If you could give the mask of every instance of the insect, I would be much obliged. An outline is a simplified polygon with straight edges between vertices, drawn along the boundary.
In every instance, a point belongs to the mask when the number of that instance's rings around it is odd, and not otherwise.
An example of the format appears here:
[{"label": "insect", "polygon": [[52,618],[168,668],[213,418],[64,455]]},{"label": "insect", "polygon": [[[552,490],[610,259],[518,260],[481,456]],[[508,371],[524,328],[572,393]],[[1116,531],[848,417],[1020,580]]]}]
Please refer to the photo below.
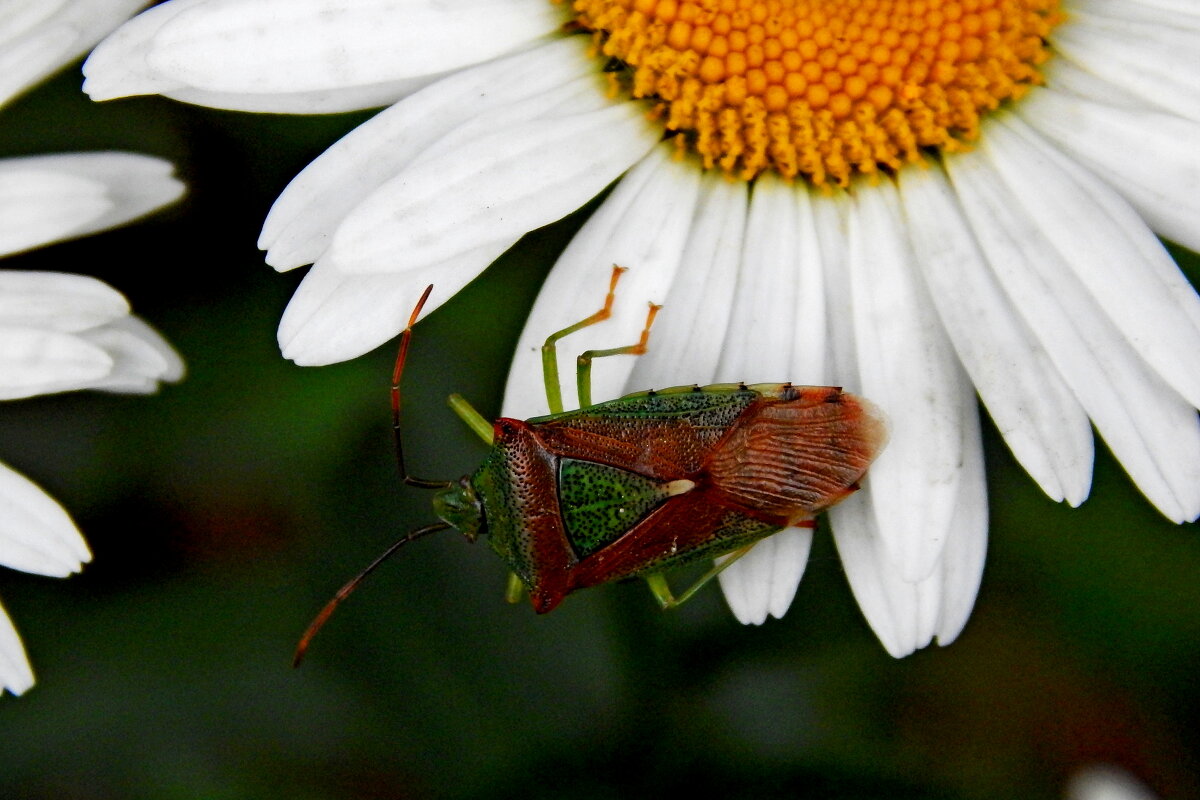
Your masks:
[{"label": "insect", "polygon": [[[337,593],[302,637],[296,660],[335,607],[381,562],[406,542],[452,527],[473,542],[484,535],[510,570],[508,599],[527,593],[537,613],[549,612],[574,590],[625,578],[644,577],[663,609],[681,604],[757,541],[788,526],[813,527],[815,515],[852,494],[887,437],[881,414],[867,401],[837,388],[776,384],[689,386],[642,392],[594,405],[590,402],[591,361],[600,357],[644,354],[657,307],[652,305],[639,341],[629,346],[586,352],[578,358],[577,380],[581,409],[563,411],[555,345],[560,339],[609,318],[622,268],[615,266],[603,307],[592,316],[548,336],[541,352],[550,415],[522,421],[503,417],[491,425],[459,395],[450,396],[451,407],[492,447],[480,468],[454,483],[410,477],[405,468],[400,428],[400,382],[412,330],[432,287],[425,291],[402,334],[391,393],[398,464],[406,484],[434,490],[433,507],[440,522],[418,529],[400,540]],[[662,574],[668,568],[732,553],[676,599]]]}]

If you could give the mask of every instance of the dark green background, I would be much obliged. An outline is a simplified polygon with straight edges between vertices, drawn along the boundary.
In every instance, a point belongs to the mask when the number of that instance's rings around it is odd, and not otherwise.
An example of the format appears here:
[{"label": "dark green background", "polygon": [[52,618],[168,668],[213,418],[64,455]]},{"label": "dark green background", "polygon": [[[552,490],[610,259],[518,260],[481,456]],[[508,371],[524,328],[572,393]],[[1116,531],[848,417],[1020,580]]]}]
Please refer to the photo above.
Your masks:
[{"label": "dark green background", "polygon": [[[225,113],[146,98],[94,105],[79,93],[76,68],[0,112],[0,156],[113,147],[171,158],[191,188],[183,203],[141,224],[5,261],[4,267],[84,272],[110,281],[185,354],[191,374],[154,398],[77,394],[0,405],[0,458],[42,484],[74,513],[96,555],[82,575],[61,582],[0,569],[0,595],[23,635],[40,683],[26,697],[0,699],[0,798],[617,798],[701,793],[732,797],[1057,798],[1069,774],[1095,760],[1124,765],[1164,797],[1196,797],[1200,547],[1195,526],[1172,526],[1148,506],[1100,446],[1092,498],[1078,511],[1050,503],[1016,465],[989,423],[985,430],[993,520],[988,564],[975,613],[957,643],[896,661],[883,652],[857,609],[828,536],[819,531],[806,577],[787,618],[753,629],[736,624],[713,589],[676,613],[661,614],[641,583],[614,585],[578,594],[545,618],[503,602],[504,570],[488,549],[446,534],[416,543],[371,579],[322,632],[302,670],[290,669],[291,650],[310,617],[339,585],[405,530],[431,521],[427,494],[399,486],[393,461],[387,393],[394,347],[327,368],[298,368],[278,356],[274,328],[303,270],[281,276],[265,266],[254,242],[269,205],[297,171],[368,114],[304,118]],[[443,403],[449,391],[463,391],[485,415],[495,415],[515,335],[549,266],[588,210],[530,236],[419,327],[406,379],[407,449],[415,473],[452,478],[476,467],[483,448]]]}]

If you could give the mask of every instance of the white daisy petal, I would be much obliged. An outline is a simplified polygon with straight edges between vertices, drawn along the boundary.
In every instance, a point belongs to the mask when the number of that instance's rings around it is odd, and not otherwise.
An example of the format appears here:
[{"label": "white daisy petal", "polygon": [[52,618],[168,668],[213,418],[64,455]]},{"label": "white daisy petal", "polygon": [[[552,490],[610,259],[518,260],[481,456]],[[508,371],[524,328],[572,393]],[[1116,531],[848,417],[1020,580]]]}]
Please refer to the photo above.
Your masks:
[{"label": "white daisy petal", "polygon": [[[820,257],[808,194],[772,177],[763,176],[755,183],[749,208],[742,259],[732,303],[727,338],[716,377],[718,381],[825,383],[825,319]],[[788,609],[806,565],[811,538],[810,529],[795,529],[779,533],[755,545],[751,553],[721,573],[721,584],[734,615],[743,623],[760,624],[770,614],[780,618]]]},{"label": "white daisy petal", "polygon": [[1073,10],[1070,21],[1054,29],[1054,48],[1066,58],[1092,73],[1154,102],[1162,109],[1200,122],[1200,83],[1194,79],[1200,71],[1200,29],[1141,21],[1129,18],[1118,20],[1087,13],[1086,5]]},{"label": "white daisy petal", "polygon": [[315,261],[323,254],[336,227],[358,203],[401,170],[415,156],[475,117],[548,91],[595,71],[581,52],[587,45],[580,37],[569,37],[532,51],[463,71],[407,98],[365,122],[327,150],[292,181],[270,210],[259,241],[259,248],[268,249],[267,262],[281,271]]},{"label": "white daisy petal", "polygon": [[418,77],[361,86],[303,92],[277,93],[218,92],[191,88],[181,88],[162,91],[163,96],[186,103],[224,110],[280,114],[332,114],[388,106],[437,80],[445,73],[436,73]]},{"label": "white daisy petal", "polygon": [[105,377],[87,388],[120,393],[151,393],[157,390],[161,381],[176,382],[184,376],[184,362],[164,338],[142,320],[128,316],[101,327],[81,334],[82,338],[102,348],[113,359],[113,367]]},{"label": "white daisy petal", "polygon": [[[946,646],[955,640],[965,625],[975,602],[983,574],[988,538],[988,509],[986,477],[979,419],[976,413],[966,413],[964,417],[962,450],[963,454],[962,472],[958,483],[959,491],[947,541],[939,568],[942,580],[938,598],[939,613],[935,631],[939,645]],[[972,404],[975,397],[968,385],[964,390],[963,403]]]},{"label": "white daisy petal", "polygon": [[508,243],[494,241],[448,261],[397,274],[346,274],[330,259],[324,259],[313,266],[288,304],[279,327],[278,338],[283,356],[303,366],[320,366],[340,362],[362,355],[398,335],[424,289],[431,284],[436,288],[425,308],[426,315],[449,299],[507,249]]},{"label": "white daisy petal", "polygon": [[828,334],[825,281],[825,270],[813,206],[813,197],[808,191],[798,191],[795,196],[799,239],[794,257],[796,273],[794,278],[798,289],[792,329],[792,358],[788,380],[797,383],[824,385],[830,383],[831,365],[830,351],[826,338]]},{"label": "white daisy petal", "polygon": [[13,158],[0,161],[0,254],[7,254],[63,239],[81,236],[121,225],[141,217],[178,199],[186,187],[171,175],[174,167],[165,160],[137,154],[118,152],[95,152]]},{"label": "white daisy petal", "polygon": [[1109,81],[1094,75],[1064,59],[1054,59],[1045,66],[1046,86],[1031,87],[1030,92],[1014,110],[1019,112],[1025,104],[1027,98],[1039,96],[1048,87],[1052,87],[1052,91],[1072,94],[1102,102],[1107,105],[1120,106],[1133,110],[1155,114],[1165,114],[1155,104],[1134,92],[1115,85]]},{"label": "white daisy petal", "polygon": [[1045,228],[1067,223],[1058,217],[1036,218],[1025,208],[1029,198],[1012,194],[986,155],[988,139],[977,152],[959,154],[946,162],[952,181],[977,238],[1002,286],[1118,459],[1144,494],[1168,517],[1179,522],[1200,515],[1200,433],[1195,410],[1149,370],[1107,318],[1044,233]]},{"label": "white daisy petal", "polygon": [[[648,302],[663,303],[680,264],[699,193],[699,172],[692,163],[674,159],[671,145],[657,146],[627,174],[574,238],[547,277],[519,340],[506,389],[503,407],[505,415],[523,418],[545,413],[546,403],[542,386],[540,348],[549,334],[593,314],[603,304],[613,263],[629,268],[620,280],[611,320],[584,329],[559,342],[560,355],[637,343],[645,323]],[[622,394],[637,359],[615,357],[598,360],[592,370],[592,402],[599,402]],[[566,408],[578,407],[574,377],[563,371],[563,400]]]},{"label": "white daisy petal", "polygon": [[103,282],[91,277],[67,273],[8,270],[2,270],[0,274],[0,324],[12,326],[29,326],[70,333],[98,326],[129,314],[130,308],[124,296]]},{"label": "white daisy petal", "polygon": [[851,310],[862,394],[878,404],[892,420],[890,443],[871,467],[872,496],[882,541],[906,580],[925,579],[937,566],[959,490],[964,406],[959,388],[966,381],[924,288],[914,274],[913,257],[902,228],[897,194],[889,182],[858,192],[850,219],[849,280],[852,293]]},{"label": "white daisy petal", "polygon": [[525,233],[569,214],[604,188],[651,148],[658,138],[637,104],[619,104],[599,111],[525,123],[483,135],[446,154],[417,162],[378,189],[351,213],[334,234],[329,253],[346,272],[396,272],[450,259],[488,242],[503,239],[513,243]]},{"label": "white daisy petal", "polygon": [[[1139,5],[1147,6],[1156,11],[1164,11],[1169,13],[1183,15],[1192,26],[1200,24],[1200,10],[1192,0],[1135,0]],[[1115,4],[1121,0],[1107,0]]]},{"label": "white daisy petal", "polygon": [[[827,516],[838,551],[855,597],[867,621],[887,651],[896,658],[902,657],[927,644],[930,638],[920,639],[916,618],[920,608],[918,595],[911,584],[901,581],[880,540],[871,497],[872,478],[869,474],[862,490],[831,509]],[[848,264],[850,256],[848,246],[851,202],[844,193],[835,193],[813,205],[813,215],[820,248],[820,260],[825,270],[828,316],[828,343],[834,381],[853,391],[861,391],[854,323],[851,311],[853,304]],[[932,618],[928,626],[932,630]]]},{"label": "white daisy petal", "polygon": [[1200,8],[1191,0],[1110,0],[1071,0],[1068,6],[1073,14],[1075,7],[1083,8],[1087,14],[1104,16],[1118,20],[1132,19],[1138,21],[1162,24],[1169,14],[1171,26],[1200,29]]},{"label": "white daisy petal", "polygon": [[543,122],[558,119],[576,118],[581,115],[608,110],[614,105],[602,88],[605,80],[602,74],[592,72],[569,81],[558,83],[532,96],[528,96],[481,114],[475,114],[444,135],[436,139],[413,160],[412,164],[421,164],[425,161],[451,157],[477,139],[503,129],[537,120]]},{"label": "white daisy petal", "polygon": [[1086,414],[999,287],[962,216],[957,200],[939,168],[932,168],[906,171],[899,181],[909,233],[919,265],[943,323],[964,366],[1015,457],[1051,498],[1077,506],[1086,498],[1090,485],[1094,440]]},{"label": "white daisy petal", "polygon": [[718,580],[732,612],[741,624],[761,625],[769,614],[781,619],[790,606],[806,566],[813,536],[812,528],[788,528],[759,542],[743,557],[719,574]]},{"label": "white daisy petal", "polygon": [[849,221],[851,201],[844,192],[838,192],[811,204],[813,223],[817,237],[820,265],[823,271],[822,282],[825,288],[827,315],[826,347],[831,382],[860,393],[858,360],[851,314],[852,302],[848,262]]},{"label": "white daisy petal", "polygon": [[730,300],[736,289],[746,225],[748,193],[744,185],[731,182],[713,170],[702,177],[699,199],[679,269],[655,321],[646,354],[637,358],[627,383],[629,387],[658,388],[691,383],[708,384],[716,381],[717,367],[726,338],[731,311]]},{"label": "white daisy petal", "polygon": [[931,643],[937,616],[935,606],[924,596],[939,589],[942,577],[939,570],[920,583],[904,582],[892,565],[876,525],[868,480],[863,490],[830,510],[829,515],[834,540],[853,593],[866,619],[883,646],[893,657],[901,658]]},{"label": "white daisy petal", "polygon": [[0,462],[0,564],[29,573],[61,577],[77,572],[91,557],[89,549],[65,510],[53,499],[31,481]]},{"label": "white daisy petal", "polygon": [[785,382],[794,378],[799,383],[805,382],[801,377],[791,375],[795,321],[798,317],[798,268],[796,262],[801,254],[798,212],[793,188],[774,175],[763,175],[755,184],[751,193],[744,248],[732,305],[729,330],[716,375],[718,382]]},{"label": "white daisy petal", "polygon": [[35,328],[0,325],[0,399],[14,399],[80,388],[105,377],[113,367],[112,359],[100,348],[85,341],[76,335]]},{"label": "white daisy petal", "polygon": [[1158,111],[1112,105],[1101,97],[1082,97],[1049,89],[1032,91],[1019,107],[1018,115],[1056,143],[1062,150],[1114,186],[1133,205],[1154,230],[1194,250],[1200,250],[1200,181],[1200,159],[1196,158],[1200,140],[1200,123]]},{"label": "white daisy petal", "polygon": [[148,94],[188,88],[179,78],[153,69],[148,62],[148,57],[157,36],[165,27],[186,12],[202,9],[211,0],[171,0],[152,7],[125,23],[102,41],[90,54],[82,68],[85,78],[82,88],[93,100],[98,101],[139,94]]},{"label": "white daisy petal", "polygon": [[[852,589],[865,617],[887,651],[897,659],[928,645],[936,634],[939,645],[948,645],[959,635],[973,607],[982,575],[987,539],[987,508],[985,475],[978,417],[966,414],[962,430],[963,474],[958,484],[959,492],[947,541],[937,568],[929,577],[917,582],[904,581],[894,566],[879,533],[877,519],[870,498],[873,476],[867,478],[862,491],[829,511],[834,539]],[[963,402],[973,399],[970,387],[963,387]]]},{"label": "white daisy petal", "polygon": [[4,608],[0,604],[0,694],[6,689],[14,695],[21,695],[34,685],[34,679],[32,670],[20,639]]},{"label": "white daisy petal", "polygon": [[82,177],[40,170],[8,168],[0,173],[0,255],[6,255],[26,250],[61,239],[69,238],[112,209],[113,205],[105,196],[105,187],[101,183]]},{"label": "white daisy petal", "polygon": [[105,35],[147,4],[146,0],[6,0],[0,25],[0,106],[84,53]]},{"label": "white daisy petal", "polygon": [[1056,220],[1041,229],[1092,296],[1141,357],[1193,406],[1200,407],[1200,299],[1143,221],[1107,184],[1061,155],[1017,119],[1001,117],[989,132],[987,151],[1014,193],[1022,197],[1031,216]]},{"label": "white daisy petal", "polygon": [[68,27],[52,26],[26,32],[14,41],[0,37],[0,90],[0,107],[13,98],[52,73],[71,59],[72,47],[78,36]]},{"label": "white daisy petal", "polygon": [[[113,53],[99,47],[88,62],[86,91],[96,99],[189,87],[209,91],[259,94],[322,91],[376,84],[459,68],[496,57],[553,32],[564,20],[563,10],[541,0],[457,0],[453,3],[423,0],[205,0],[168,13],[141,15],[111,38]],[[117,60],[134,59],[132,67],[118,65]]]}]

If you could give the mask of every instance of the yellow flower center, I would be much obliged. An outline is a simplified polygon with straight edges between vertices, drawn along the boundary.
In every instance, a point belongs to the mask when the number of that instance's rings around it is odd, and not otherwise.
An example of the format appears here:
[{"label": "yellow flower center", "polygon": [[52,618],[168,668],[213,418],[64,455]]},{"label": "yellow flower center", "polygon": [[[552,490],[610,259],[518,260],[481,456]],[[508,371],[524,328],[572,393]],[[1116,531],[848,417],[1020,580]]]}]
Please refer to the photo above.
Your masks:
[{"label": "yellow flower center", "polygon": [[1057,0],[572,0],[577,25],[594,33],[600,52],[628,68],[611,74],[633,97],[650,99],[680,146],[698,153],[706,165],[747,180],[769,169],[789,178],[801,175],[816,185],[847,184],[854,174],[898,169],[903,163],[918,161],[921,149],[958,150],[978,136],[981,117],[1042,81],[1038,66],[1049,57],[1046,42],[1050,29],[1062,19]]}]

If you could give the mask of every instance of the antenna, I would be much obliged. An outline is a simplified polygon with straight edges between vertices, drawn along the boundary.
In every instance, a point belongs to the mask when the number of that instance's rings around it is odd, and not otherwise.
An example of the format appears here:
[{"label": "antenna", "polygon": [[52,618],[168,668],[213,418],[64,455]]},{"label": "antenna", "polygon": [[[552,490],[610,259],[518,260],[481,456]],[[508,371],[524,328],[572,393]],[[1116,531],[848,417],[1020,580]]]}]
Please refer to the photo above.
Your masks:
[{"label": "antenna", "polygon": [[413,328],[421,311],[433,288],[431,284],[424,291],[412,312],[406,326],[401,335],[399,350],[392,377],[391,398],[394,437],[397,463],[403,482],[407,485],[428,489],[436,489],[447,488],[453,484],[449,481],[437,481],[414,477],[407,472],[404,461],[400,419],[401,402],[400,385]]},{"label": "antenna", "polygon": [[413,531],[393,544],[352,579],[344,585],[314,618],[300,639],[293,658],[293,667],[299,667],[311,641],[340,604],[350,595],[367,576],[405,544],[433,533],[451,528],[449,524],[440,522]]}]

